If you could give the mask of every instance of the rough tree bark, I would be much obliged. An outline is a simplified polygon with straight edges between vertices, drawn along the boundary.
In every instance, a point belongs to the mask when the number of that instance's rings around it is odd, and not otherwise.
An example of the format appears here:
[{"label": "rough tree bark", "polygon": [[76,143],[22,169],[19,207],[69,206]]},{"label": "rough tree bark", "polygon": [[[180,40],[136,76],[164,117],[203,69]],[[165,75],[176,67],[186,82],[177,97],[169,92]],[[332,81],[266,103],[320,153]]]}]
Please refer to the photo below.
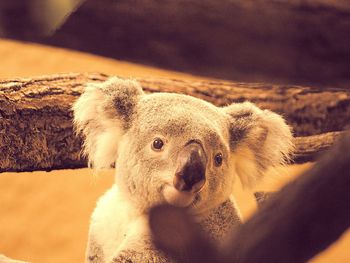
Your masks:
[{"label": "rough tree bark", "polygon": [[262,206],[260,210],[241,226],[237,227],[221,250],[213,246],[184,210],[167,206],[157,207],[150,212],[150,224],[156,243],[160,249],[172,256],[179,262],[183,262],[182,256],[186,255],[188,262],[199,263],[213,262],[254,263],[261,261],[275,263],[283,261],[285,263],[301,263],[306,262],[338,239],[350,226],[350,212],[349,208],[350,198],[350,133],[346,138],[338,144],[311,169],[276,193]]},{"label": "rough tree bark", "polygon": [[129,60],[187,72],[246,82],[258,81],[282,83],[329,85],[335,87],[349,87],[350,79],[350,2],[345,0],[308,0],[302,1],[288,0],[284,1],[266,0],[223,0],[219,1],[205,0],[167,0],[163,1],[145,0],[87,0],[76,12],[72,14],[64,25],[50,37],[39,39],[40,42],[86,51],[120,59]]},{"label": "rough tree bark", "polygon": [[317,159],[320,155],[331,147],[337,139],[341,137],[345,132],[329,132],[321,134],[303,137],[296,137],[295,140],[296,148],[293,160],[297,163],[301,163],[309,161],[313,161]]},{"label": "rough tree bark", "polygon": [[[86,82],[102,82],[109,77],[100,73],[78,74],[68,74],[54,75],[28,79],[12,79],[0,81],[0,152],[0,171],[48,170],[62,168],[73,168],[86,166],[86,161],[80,158],[81,140],[74,136],[72,129],[72,116],[71,105],[81,93]],[[138,79],[146,92],[177,92],[192,95],[206,100],[220,106],[235,102],[249,100],[264,108],[270,109],[283,114],[292,126],[297,136],[313,134],[318,136],[297,139],[297,162],[303,162],[314,159],[318,152],[321,152],[328,148],[340,134],[332,131],[341,131],[350,125],[350,91],[343,89],[332,90],[324,89],[315,89],[297,86],[282,86],[263,84],[249,84],[215,81],[192,81],[156,78]],[[317,135],[329,131],[333,132],[325,135]]]}]

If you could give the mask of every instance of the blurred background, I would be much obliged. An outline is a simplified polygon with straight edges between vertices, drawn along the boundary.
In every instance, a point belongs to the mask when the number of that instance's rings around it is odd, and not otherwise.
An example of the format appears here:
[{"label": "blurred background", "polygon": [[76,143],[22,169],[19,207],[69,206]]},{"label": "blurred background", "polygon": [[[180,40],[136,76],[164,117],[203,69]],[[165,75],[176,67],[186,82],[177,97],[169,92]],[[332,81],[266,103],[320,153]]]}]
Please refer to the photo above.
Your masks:
[{"label": "blurred background", "polygon": [[179,0],[175,1],[137,0],[13,0],[0,2],[0,36],[8,38],[41,43],[83,51],[108,57],[190,73],[247,82],[260,81],[288,84],[308,84],[332,87],[343,87],[350,83],[350,26],[350,2],[346,0],[286,0],[282,1],[268,0],[223,0],[219,1],[203,0]]},{"label": "blurred background", "polygon": [[[347,0],[287,1],[157,1],[76,0],[14,0],[0,2],[0,79],[26,77],[67,72],[98,72],[125,77],[145,77],[149,76],[198,80],[220,78],[249,82],[262,81],[272,83],[313,85],[321,87],[346,88],[350,82],[350,4]],[[113,170],[103,171],[94,176],[89,169],[77,169],[46,172],[0,173],[0,254],[32,262],[83,262],[90,215],[98,198],[113,182]],[[329,249],[315,258],[312,262],[350,262],[350,232],[346,234]],[[308,163],[301,165],[291,165],[280,170],[280,176],[262,182],[255,190],[274,191],[312,165]],[[251,192],[244,192],[238,184],[235,191],[245,219],[256,210],[256,205]]]}]

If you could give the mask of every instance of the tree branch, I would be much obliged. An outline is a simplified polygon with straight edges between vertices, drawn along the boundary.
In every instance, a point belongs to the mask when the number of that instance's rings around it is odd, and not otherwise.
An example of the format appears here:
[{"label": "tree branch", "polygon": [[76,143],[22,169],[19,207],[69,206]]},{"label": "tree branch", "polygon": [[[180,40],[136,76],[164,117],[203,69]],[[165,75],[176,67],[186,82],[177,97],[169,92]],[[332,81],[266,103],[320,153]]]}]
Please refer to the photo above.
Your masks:
[{"label": "tree branch", "polygon": [[[75,74],[71,73],[33,78],[0,80],[0,152],[0,171],[17,171],[46,170],[62,168],[74,168],[86,166],[86,160],[80,158],[81,140],[73,135],[72,126],[72,114],[71,105],[81,93],[85,84],[89,82],[101,82],[107,79],[107,75],[97,73],[83,74]],[[204,99],[220,106],[235,102],[249,100],[261,107],[273,110],[283,114],[294,128],[296,135],[314,134],[345,129],[350,122],[350,91],[341,89],[332,91],[297,86],[283,87],[275,85],[261,84],[248,84],[219,81],[195,81],[154,78],[138,79],[146,92],[175,92],[187,94]],[[313,161],[316,154],[328,148],[340,134],[332,132],[328,134],[296,139],[297,149],[297,162]]]},{"label": "tree branch", "polygon": [[315,161],[318,157],[332,146],[336,140],[338,140],[345,132],[329,132],[322,134],[317,135],[302,137],[296,137],[295,140],[296,149],[295,151],[293,160],[297,163],[302,163],[310,161]]}]

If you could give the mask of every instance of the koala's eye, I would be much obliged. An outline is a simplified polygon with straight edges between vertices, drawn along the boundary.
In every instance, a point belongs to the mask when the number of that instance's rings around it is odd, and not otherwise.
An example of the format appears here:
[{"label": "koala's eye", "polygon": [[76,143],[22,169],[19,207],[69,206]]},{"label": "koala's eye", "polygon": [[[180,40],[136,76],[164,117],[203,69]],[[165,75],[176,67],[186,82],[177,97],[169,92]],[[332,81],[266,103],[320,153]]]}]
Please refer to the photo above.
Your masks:
[{"label": "koala's eye", "polygon": [[222,155],[221,153],[217,153],[214,158],[215,164],[217,167],[221,166],[223,159]]},{"label": "koala's eye", "polygon": [[154,139],[154,140],[152,144],[152,149],[156,151],[160,151],[163,147],[164,146],[164,142],[159,138],[158,138]]}]

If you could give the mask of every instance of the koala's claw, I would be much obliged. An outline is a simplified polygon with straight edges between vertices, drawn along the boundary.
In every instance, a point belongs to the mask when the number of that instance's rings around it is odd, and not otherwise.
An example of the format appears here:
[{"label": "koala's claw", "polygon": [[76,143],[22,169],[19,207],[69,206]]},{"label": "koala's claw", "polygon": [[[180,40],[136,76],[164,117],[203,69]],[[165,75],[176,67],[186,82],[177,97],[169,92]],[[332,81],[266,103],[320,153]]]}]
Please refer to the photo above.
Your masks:
[{"label": "koala's claw", "polygon": [[110,263],[171,263],[171,261],[164,256],[160,251],[153,249],[149,249],[141,251],[132,250],[127,249],[129,250],[123,250],[117,257],[113,258],[112,262]]}]

